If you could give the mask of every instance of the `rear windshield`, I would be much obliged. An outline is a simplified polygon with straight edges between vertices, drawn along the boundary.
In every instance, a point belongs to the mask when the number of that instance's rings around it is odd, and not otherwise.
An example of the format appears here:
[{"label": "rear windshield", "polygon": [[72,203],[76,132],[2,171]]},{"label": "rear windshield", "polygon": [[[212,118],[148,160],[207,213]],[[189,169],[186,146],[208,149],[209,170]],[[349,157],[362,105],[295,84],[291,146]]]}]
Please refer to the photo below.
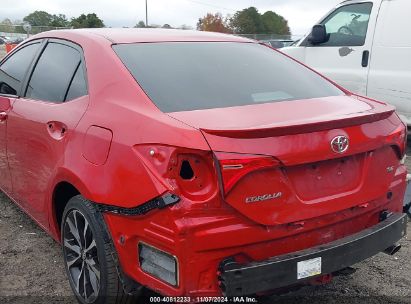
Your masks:
[{"label": "rear windshield", "polygon": [[162,112],[174,112],[238,106],[331,96],[343,95],[342,91],[310,70],[265,46],[253,43],[219,42],[166,42],[158,43],[117,44],[113,46],[114,50],[139,84],[150,98]]}]

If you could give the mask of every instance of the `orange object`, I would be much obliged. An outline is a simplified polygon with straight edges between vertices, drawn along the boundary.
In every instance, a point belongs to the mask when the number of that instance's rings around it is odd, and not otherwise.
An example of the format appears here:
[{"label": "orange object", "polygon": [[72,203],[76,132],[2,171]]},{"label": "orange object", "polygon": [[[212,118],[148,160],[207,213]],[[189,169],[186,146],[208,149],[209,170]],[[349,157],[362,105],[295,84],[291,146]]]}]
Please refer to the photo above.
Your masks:
[{"label": "orange object", "polygon": [[5,45],[6,47],[6,53],[8,53],[12,51],[17,45],[18,44],[7,44]]}]

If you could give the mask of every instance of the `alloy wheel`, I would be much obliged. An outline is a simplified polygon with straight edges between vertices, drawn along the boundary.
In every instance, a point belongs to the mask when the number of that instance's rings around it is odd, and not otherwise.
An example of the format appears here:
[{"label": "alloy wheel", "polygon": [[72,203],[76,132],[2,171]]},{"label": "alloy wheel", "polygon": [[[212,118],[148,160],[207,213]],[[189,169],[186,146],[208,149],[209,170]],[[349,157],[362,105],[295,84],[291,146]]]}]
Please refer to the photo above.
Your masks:
[{"label": "alloy wheel", "polygon": [[92,303],[97,299],[100,288],[100,266],[97,253],[97,246],[89,223],[84,215],[78,210],[74,209],[69,212],[66,217],[63,228],[63,252],[70,279],[78,296],[82,298],[85,303]]}]

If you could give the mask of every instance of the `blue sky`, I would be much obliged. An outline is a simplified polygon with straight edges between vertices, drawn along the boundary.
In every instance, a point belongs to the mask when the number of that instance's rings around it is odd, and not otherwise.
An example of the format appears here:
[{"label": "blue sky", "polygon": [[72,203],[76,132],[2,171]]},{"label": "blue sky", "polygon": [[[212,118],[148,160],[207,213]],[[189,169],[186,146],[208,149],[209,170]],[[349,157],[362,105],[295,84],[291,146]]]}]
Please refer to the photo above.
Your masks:
[{"label": "blue sky", "polygon": [[[197,20],[208,12],[220,12],[224,15],[234,13],[238,10],[251,6],[255,6],[262,13],[268,10],[272,10],[284,16],[289,22],[293,34],[298,35],[305,34],[314,23],[320,19],[323,15],[341,1],[337,0],[256,0],[252,1],[244,0],[231,1],[227,0],[148,0],[149,23],[161,25],[167,23],[173,26],[187,25],[195,27]],[[20,20],[29,13],[35,10],[44,10],[54,14],[61,13],[71,17],[84,13],[94,12],[103,19],[106,25],[112,27],[133,26],[140,20],[145,20],[145,0],[48,0],[29,1],[25,0],[0,0],[0,21],[7,17],[13,20]]]}]

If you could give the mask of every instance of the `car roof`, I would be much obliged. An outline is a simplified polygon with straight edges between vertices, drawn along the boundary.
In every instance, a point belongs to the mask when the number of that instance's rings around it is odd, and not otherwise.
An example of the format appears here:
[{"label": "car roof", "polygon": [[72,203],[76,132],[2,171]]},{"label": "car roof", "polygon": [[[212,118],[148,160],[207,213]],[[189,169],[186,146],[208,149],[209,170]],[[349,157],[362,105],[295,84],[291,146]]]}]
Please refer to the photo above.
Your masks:
[{"label": "car roof", "polygon": [[86,29],[64,30],[57,30],[46,32],[33,36],[33,38],[54,38],[71,39],[77,37],[94,39],[93,37],[98,36],[103,37],[115,44],[145,42],[167,42],[200,41],[215,41],[238,42],[253,42],[253,40],[237,36],[219,33],[187,30],[163,29],[120,28],[100,28],[98,29]]}]

